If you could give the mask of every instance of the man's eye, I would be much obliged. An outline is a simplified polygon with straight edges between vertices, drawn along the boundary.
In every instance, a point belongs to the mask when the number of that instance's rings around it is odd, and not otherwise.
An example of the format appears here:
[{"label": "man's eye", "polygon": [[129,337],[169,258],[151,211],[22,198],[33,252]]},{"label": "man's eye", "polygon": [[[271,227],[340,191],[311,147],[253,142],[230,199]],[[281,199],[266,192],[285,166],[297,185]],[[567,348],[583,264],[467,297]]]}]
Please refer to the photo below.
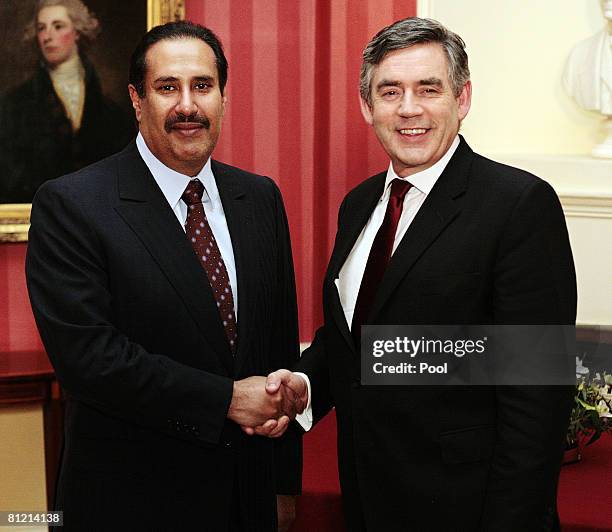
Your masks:
[{"label": "man's eye", "polygon": [[389,89],[391,90],[387,90],[382,93],[382,97],[392,97],[397,95],[398,93],[398,91],[394,89]]},{"label": "man's eye", "polygon": [[198,82],[197,84],[196,82],[195,88],[198,90],[206,90],[210,88],[211,87],[210,83],[206,82]]},{"label": "man's eye", "polygon": [[171,91],[175,90],[175,87],[172,85],[162,85],[161,87],[160,85],[160,90],[165,91]]}]

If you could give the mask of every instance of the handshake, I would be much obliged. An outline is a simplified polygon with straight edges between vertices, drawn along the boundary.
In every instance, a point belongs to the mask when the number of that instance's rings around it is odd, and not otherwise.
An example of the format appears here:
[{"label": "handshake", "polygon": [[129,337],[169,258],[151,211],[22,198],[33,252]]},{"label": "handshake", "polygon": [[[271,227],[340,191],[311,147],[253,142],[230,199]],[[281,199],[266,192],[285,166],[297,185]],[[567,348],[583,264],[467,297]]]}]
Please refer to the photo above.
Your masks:
[{"label": "handshake", "polygon": [[308,389],[305,379],[285,369],[281,369],[269,374],[268,377],[255,376],[234,382],[233,394],[227,417],[240,425],[243,431],[250,435],[268,436],[273,438],[281,436],[287,428],[291,420],[304,411],[308,403]]}]

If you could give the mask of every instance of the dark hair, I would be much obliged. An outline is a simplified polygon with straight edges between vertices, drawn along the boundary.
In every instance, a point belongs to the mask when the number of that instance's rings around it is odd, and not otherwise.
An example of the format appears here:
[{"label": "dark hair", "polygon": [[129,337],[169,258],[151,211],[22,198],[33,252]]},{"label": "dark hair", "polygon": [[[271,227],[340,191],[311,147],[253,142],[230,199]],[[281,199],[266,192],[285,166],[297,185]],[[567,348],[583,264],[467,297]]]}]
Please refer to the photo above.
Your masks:
[{"label": "dark hair", "polygon": [[364,50],[360,76],[360,92],[362,99],[371,105],[371,82],[376,66],[382,62],[386,55],[392,51],[407,48],[416,44],[433,42],[441,45],[447,57],[449,79],[455,96],[458,96],[470,77],[467,54],[465,50],[465,44],[461,37],[434,20],[414,17],[397,21],[378,32],[367,45]]},{"label": "dark hair", "polygon": [[223,94],[227,79],[228,63],[223,51],[222,43],[212,31],[205,27],[189,21],[176,21],[154,27],[144,35],[132,54],[131,58],[129,76],[129,83],[133,85],[141,98],[145,97],[145,90],[144,81],[147,67],[146,62],[146,54],[150,47],[163,40],[175,40],[188,38],[199,39],[211,47],[215,55],[221,93]]}]

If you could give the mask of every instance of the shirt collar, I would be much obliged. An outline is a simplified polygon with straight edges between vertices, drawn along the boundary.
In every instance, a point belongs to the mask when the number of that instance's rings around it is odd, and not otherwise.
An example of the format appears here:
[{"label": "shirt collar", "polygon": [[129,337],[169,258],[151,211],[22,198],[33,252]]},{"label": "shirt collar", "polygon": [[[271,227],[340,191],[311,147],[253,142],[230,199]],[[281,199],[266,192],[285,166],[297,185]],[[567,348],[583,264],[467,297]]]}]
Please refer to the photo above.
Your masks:
[{"label": "shirt collar", "polygon": [[393,179],[403,179],[409,181],[413,187],[426,195],[430,193],[438,179],[441,175],[460,143],[459,135],[457,135],[446,153],[432,166],[424,170],[405,178],[398,177],[393,168],[393,164],[390,163],[387,173],[384,191],[386,192],[390,185]]},{"label": "shirt collar", "polygon": [[205,190],[203,197],[203,203],[210,201],[213,208],[218,204],[219,198],[219,194],[218,190],[211,166],[211,160],[209,157],[202,169],[196,176],[192,177],[182,174],[168,167],[155,157],[148,147],[140,132],[139,132],[136,139],[137,148],[142,158],[172,209],[175,209],[182,195],[190,180],[198,178],[204,186]]}]

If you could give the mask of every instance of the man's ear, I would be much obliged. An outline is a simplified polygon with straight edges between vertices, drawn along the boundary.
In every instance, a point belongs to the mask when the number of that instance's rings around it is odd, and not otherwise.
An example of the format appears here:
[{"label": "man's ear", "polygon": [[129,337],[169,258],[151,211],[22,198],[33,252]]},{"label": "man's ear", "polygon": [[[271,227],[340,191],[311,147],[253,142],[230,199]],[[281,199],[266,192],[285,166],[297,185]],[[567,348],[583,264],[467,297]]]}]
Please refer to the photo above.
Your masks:
[{"label": "man's ear", "polygon": [[457,98],[458,110],[458,117],[460,122],[466,117],[471,107],[472,85],[470,80],[468,80]]},{"label": "man's ear", "polygon": [[132,105],[135,111],[136,120],[140,123],[141,117],[141,99],[135,87],[131,84],[129,84],[128,89]]},{"label": "man's ear", "polygon": [[363,99],[360,94],[359,96],[361,112],[364,119],[368,125],[373,125],[372,107],[367,101]]}]

